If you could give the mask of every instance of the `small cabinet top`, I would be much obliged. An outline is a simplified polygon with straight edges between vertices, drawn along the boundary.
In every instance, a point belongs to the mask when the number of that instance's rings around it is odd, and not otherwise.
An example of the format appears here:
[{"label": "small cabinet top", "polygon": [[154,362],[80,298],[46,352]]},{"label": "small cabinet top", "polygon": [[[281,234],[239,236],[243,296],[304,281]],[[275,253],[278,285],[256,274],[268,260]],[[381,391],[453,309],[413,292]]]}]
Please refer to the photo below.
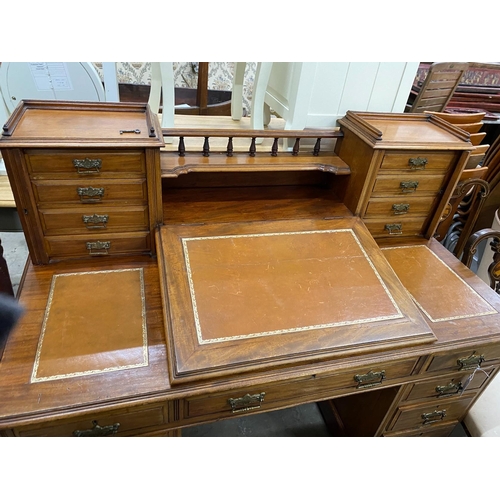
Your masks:
[{"label": "small cabinet top", "polygon": [[137,103],[104,103],[22,100],[3,128],[0,140],[0,148],[33,146],[40,147],[87,147],[91,146],[104,147],[160,147],[164,145],[163,135],[156,115],[152,112],[147,104]]},{"label": "small cabinet top", "polygon": [[348,111],[345,117],[339,120],[340,128],[349,129],[375,149],[408,149],[417,148],[451,150],[473,150],[469,133],[457,127],[434,115],[406,113],[390,113],[392,114]]}]

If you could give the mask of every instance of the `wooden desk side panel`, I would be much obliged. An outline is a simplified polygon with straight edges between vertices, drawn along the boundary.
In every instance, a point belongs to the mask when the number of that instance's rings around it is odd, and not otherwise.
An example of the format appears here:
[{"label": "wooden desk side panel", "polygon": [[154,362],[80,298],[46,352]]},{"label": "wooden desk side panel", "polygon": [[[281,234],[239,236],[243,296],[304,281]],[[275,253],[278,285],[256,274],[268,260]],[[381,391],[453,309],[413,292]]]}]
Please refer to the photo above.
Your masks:
[{"label": "wooden desk side panel", "polygon": [[14,196],[17,210],[30,253],[30,257],[33,263],[38,264],[48,264],[48,257],[44,248],[43,237],[42,224],[39,217],[37,206],[32,190],[28,188],[31,184],[22,149],[4,149],[1,152],[5,162],[6,169]]}]

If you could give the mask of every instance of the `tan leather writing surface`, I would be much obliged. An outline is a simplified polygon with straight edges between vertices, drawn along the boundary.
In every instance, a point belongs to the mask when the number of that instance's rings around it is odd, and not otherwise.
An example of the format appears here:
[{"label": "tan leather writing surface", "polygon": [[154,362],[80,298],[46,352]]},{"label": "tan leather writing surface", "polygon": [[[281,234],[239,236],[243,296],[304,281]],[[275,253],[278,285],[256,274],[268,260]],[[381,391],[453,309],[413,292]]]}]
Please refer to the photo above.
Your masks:
[{"label": "tan leather writing surface", "polygon": [[415,301],[431,321],[435,322],[479,316],[498,313],[497,311],[435,254],[425,245],[410,246],[387,248],[383,249],[384,254],[396,273]]},{"label": "tan leather writing surface", "polygon": [[224,376],[291,363],[310,362],[314,359],[344,356],[348,352],[364,352],[393,346],[431,342],[436,339],[407,292],[403,288],[361,220],[354,217],[327,220],[305,219],[261,222],[173,226],[162,226],[157,233],[158,260],[161,274],[171,383]]},{"label": "tan leather writing surface", "polygon": [[148,365],[143,274],[141,268],[111,271],[86,272],[54,275],[51,287],[31,381],[36,382],[143,366]]},{"label": "tan leather writing surface", "polygon": [[402,317],[401,313],[353,231],[340,229],[314,232],[257,234],[183,239],[184,251],[191,291],[191,299],[197,322],[198,340],[200,344],[269,335]]}]

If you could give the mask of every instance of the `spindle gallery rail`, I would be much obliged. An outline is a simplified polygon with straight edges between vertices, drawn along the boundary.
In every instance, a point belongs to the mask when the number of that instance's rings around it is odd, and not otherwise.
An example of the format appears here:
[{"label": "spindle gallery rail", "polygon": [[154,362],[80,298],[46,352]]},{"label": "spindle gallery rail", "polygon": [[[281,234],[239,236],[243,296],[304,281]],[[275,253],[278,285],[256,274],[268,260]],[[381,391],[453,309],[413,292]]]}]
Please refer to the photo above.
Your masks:
[{"label": "spindle gallery rail", "polygon": [[[339,130],[313,129],[297,131],[287,130],[196,129],[162,129],[163,137],[178,138],[178,147],[177,152],[163,150],[161,160],[162,177],[175,177],[188,172],[215,171],[281,171],[320,170],[339,175],[350,175],[350,168],[331,150],[321,152],[321,139],[337,139],[343,136]],[[185,144],[185,138],[200,138],[204,140],[202,150],[188,151]],[[209,140],[213,138],[227,138],[227,145],[225,150],[211,151]],[[235,150],[232,141],[236,139],[248,139],[249,146],[247,151]],[[257,147],[257,138],[272,139],[272,145],[268,151],[263,150],[263,146]],[[279,144],[280,139],[295,141],[291,150],[286,149],[280,151]],[[301,139],[315,139],[314,146],[301,149]]]}]

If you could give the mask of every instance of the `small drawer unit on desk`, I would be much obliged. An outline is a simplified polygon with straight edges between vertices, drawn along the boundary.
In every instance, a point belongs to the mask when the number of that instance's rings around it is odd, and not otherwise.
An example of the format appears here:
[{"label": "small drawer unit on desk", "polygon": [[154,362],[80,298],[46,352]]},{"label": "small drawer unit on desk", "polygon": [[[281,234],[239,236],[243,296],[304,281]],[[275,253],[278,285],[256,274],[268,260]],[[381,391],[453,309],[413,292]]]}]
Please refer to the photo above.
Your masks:
[{"label": "small drawer unit on desk", "polygon": [[335,151],[351,168],[351,175],[339,185],[339,194],[348,208],[361,217],[374,237],[383,238],[422,236],[432,237],[441,215],[472,149],[468,136],[461,130],[433,117],[420,114],[386,114],[349,112],[338,122],[344,135],[337,143]]},{"label": "small drawer unit on desk", "polygon": [[[24,100],[20,103],[3,128],[0,145],[32,262],[36,264],[48,264],[67,258],[89,258],[99,255],[156,253],[151,232],[163,221],[161,194],[160,148],[164,145],[161,128],[157,118],[146,104],[132,103],[97,103]],[[116,252],[82,252],[76,249],[70,240],[84,238],[94,232],[114,235],[104,238],[105,246],[120,247]],[[58,242],[63,235],[70,236],[67,249]],[[91,245],[104,240],[100,236],[90,236],[88,241]],[[128,238],[128,244],[121,244],[122,240]]]}]

